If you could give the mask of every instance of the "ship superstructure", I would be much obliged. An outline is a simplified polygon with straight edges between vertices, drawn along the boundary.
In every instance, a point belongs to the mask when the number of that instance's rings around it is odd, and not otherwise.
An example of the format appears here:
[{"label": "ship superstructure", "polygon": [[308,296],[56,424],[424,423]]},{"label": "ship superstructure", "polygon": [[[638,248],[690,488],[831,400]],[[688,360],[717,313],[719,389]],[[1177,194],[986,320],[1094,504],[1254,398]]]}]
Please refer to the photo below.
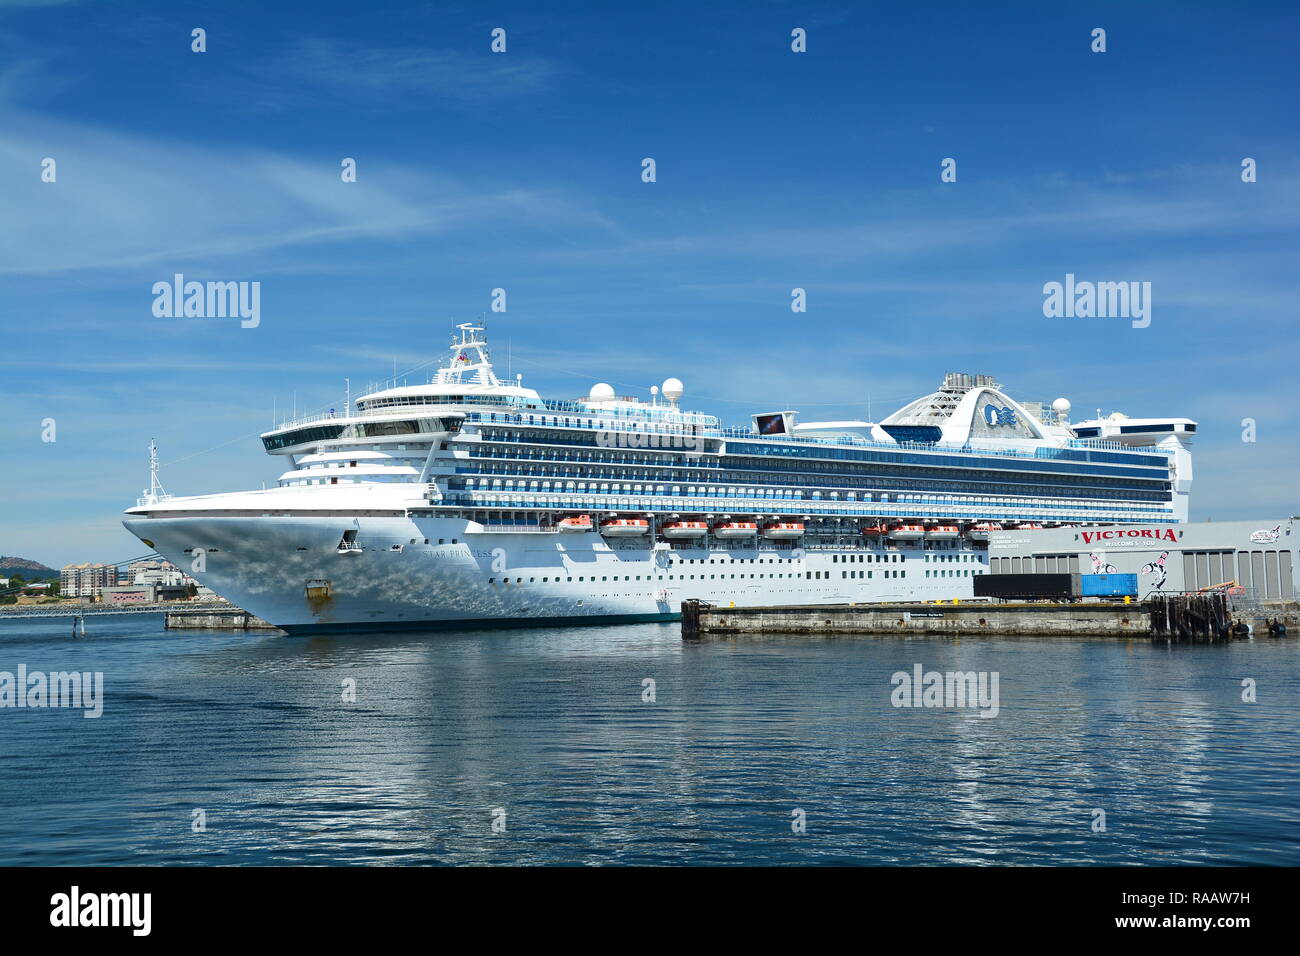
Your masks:
[{"label": "ship superstructure", "polygon": [[496,376],[481,326],[459,325],[447,365],[425,384],[384,387],[357,398],[343,414],[286,422],[261,436],[266,450],[290,463],[274,489],[180,498],[150,493],[128,512],[127,528],[220,595],[289,631],[449,625],[669,619],[687,598],[739,605],[962,598],[988,566],[985,544],[994,529],[1186,521],[1194,424],[1186,419],[1134,419],[1151,430],[1106,433],[1102,421],[1070,425],[1064,399],[1047,406],[1015,402],[991,377],[949,373],[939,389],[880,421],[800,422],[794,410],[755,414],[748,428],[725,427],[713,416],[681,409],[682,383],[671,378],[648,400],[620,396],[601,383],[578,401],[556,401]]}]

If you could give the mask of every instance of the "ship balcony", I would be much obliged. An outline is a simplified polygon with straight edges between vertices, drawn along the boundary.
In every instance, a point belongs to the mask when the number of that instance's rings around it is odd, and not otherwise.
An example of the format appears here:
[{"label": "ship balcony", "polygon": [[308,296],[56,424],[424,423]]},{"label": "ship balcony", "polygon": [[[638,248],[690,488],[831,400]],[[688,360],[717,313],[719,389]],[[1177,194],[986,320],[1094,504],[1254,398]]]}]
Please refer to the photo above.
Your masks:
[{"label": "ship balcony", "polygon": [[[1116,506],[1099,502],[1078,503],[925,501],[853,502],[801,499],[795,500],[725,499],[725,510],[732,513],[793,514],[806,516],[905,520],[927,518],[957,521],[1034,521],[1080,523],[1171,523],[1177,521],[1171,509]],[[546,510],[704,514],[718,511],[723,504],[718,498],[645,495],[587,495],[493,491],[455,491],[447,491],[438,501],[428,492],[425,497],[431,504],[497,510],[541,509]]]}]

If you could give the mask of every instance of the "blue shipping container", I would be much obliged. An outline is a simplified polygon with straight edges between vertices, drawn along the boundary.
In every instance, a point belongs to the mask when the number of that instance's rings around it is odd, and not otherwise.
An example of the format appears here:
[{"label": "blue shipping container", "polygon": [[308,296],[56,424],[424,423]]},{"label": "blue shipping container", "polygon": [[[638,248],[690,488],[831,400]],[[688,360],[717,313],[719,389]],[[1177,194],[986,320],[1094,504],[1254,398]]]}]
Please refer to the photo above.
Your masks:
[{"label": "blue shipping container", "polygon": [[1138,592],[1137,574],[1113,573],[1111,574],[1084,574],[1080,576],[1081,590],[1081,596],[1136,596]]}]

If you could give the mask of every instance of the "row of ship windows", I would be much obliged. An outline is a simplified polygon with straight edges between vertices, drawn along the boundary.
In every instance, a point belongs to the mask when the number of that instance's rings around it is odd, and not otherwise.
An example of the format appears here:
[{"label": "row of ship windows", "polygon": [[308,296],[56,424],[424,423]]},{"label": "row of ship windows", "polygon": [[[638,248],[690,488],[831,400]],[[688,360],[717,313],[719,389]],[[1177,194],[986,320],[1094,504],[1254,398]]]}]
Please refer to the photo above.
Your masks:
[{"label": "row of ship windows", "polygon": [[290,487],[320,485],[333,485],[355,483],[410,483],[413,479],[408,475],[395,475],[370,474],[360,477],[336,477],[305,479],[286,479],[279,483],[281,487]]},{"label": "row of ship windows", "polygon": [[[685,559],[673,556],[669,560],[675,564],[769,564],[801,560],[794,558],[713,558]],[[848,555],[832,554],[832,563],[891,563],[900,562],[905,559],[905,555],[894,553],[879,554],[865,553]],[[980,557],[974,554],[966,553],[948,555],[927,553],[923,559],[927,562],[979,561]],[[459,543],[457,538],[451,538],[449,542],[445,539],[439,537],[436,544],[441,545],[448,543],[455,545]],[[410,538],[409,544],[418,544],[420,539]],[[423,544],[431,544],[431,539],[423,538]]]},{"label": "row of ship windows", "polygon": [[[384,407],[407,406],[432,406],[465,404],[467,400],[465,395],[417,395],[370,399],[359,399],[357,403],[361,410],[373,410]],[[475,405],[491,405],[514,406],[521,403],[510,397],[496,397],[485,395],[473,395],[467,399]]]},{"label": "row of ship windows", "polygon": [[299,445],[329,441],[339,441],[444,431],[443,423],[436,418],[407,421],[389,421],[343,424],[331,424],[310,426],[263,437],[264,449],[270,452]]},{"label": "row of ship windows", "polygon": [[[966,452],[967,457],[950,454],[923,454],[887,451],[883,452],[862,451],[827,445],[776,445],[748,443],[737,447],[725,457],[730,459],[756,455],[762,464],[778,458],[822,459],[890,464],[903,463],[933,466],[969,467],[972,460],[983,462],[986,467],[1020,469],[1030,466],[1047,471],[1069,471],[1087,474],[1110,474],[1131,477],[1148,476],[1149,472],[1134,468],[1114,468],[1073,462],[1100,461],[1167,469],[1169,458],[1150,455],[1075,451],[1041,447],[1032,454],[1001,454],[984,450]],[[495,441],[595,448],[603,447],[596,439],[572,438],[534,432],[497,431],[484,438]]]},{"label": "row of ship windows", "polygon": [[[904,500],[903,492],[938,493],[933,486],[926,483],[899,480],[887,483],[890,492],[846,491],[806,491],[801,488],[777,488],[750,486],[694,485],[647,485],[632,483],[529,479],[483,476],[448,480],[449,490],[486,491],[526,491],[547,493],[567,491],[580,494],[637,494],[780,499],[785,500],[876,501]],[[1073,499],[1159,501],[1169,500],[1171,492],[1134,489],[1112,490],[1040,483],[1002,484],[952,482],[941,486],[946,494],[1004,495],[1041,497],[1049,496]]]},{"label": "row of ship windows", "polygon": [[572,429],[576,428],[600,431],[613,431],[634,433],[645,437],[649,441],[651,435],[700,435],[702,428],[717,427],[719,423],[716,417],[702,413],[680,412],[674,413],[676,419],[687,419],[687,421],[668,420],[663,422],[650,422],[641,414],[606,410],[601,413],[607,417],[584,417],[554,416],[523,414],[510,416],[493,413],[467,413],[464,420],[469,422],[510,423]]},{"label": "row of ship windows", "polygon": [[[660,430],[648,425],[644,420],[627,422],[601,422],[555,417],[490,413],[467,413],[464,418],[465,422],[508,425],[535,425],[637,433],[629,439],[652,443]],[[826,439],[802,444],[775,445],[747,442],[744,447],[765,455],[850,458],[861,460],[880,460],[891,453],[845,448],[827,447],[833,440]],[[1164,464],[1149,452],[1108,452],[1099,450],[1044,447],[1035,450],[1034,457],[1079,461],[1154,463]],[[550,443],[589,444],[584,438],[573,439],[555,432],[526,429],[521,431],[505,430],[499,432],[512,440],[539,441]],[[710,436],[708,431],[687,427],[684,433],[712,437],[753,438],[749,433],[737,434],[731,429],[724,430],[720,436]],[[706,424],[717,424],[710,416],[700,416],[710,420]],[[980,452],[967,448],[966,454],[980,454]],[[935,455],[930,461],[947,459]],[[1022,452],[1019,457],[1030,457]],[[1005,452],[1013,456],[1017,452]]]},{"label": "row of ship windows", "polygon": [[[896,550],[901,547],[916,548],[916,543],[885,541],[864,541],[860,531],[860,518],[813,518],[805,521],[806,535],[832,535],[841,536],[835,544],[855,548],[869,547]],[[522,528],[536,530],[551,525],[543,523],[537,511],[485,510],[448,510],[440,514],[447,518],[477,521],[492,529],[509,529]],[[920,543],[926,551],[958,550],[961,542],[949,540],[926,541]],[[763,542],[761,546],[778,550],[794,548],[795,544],[788,542]],[[748,549],[755,546],[751,543],[733,543],[726,547]],[[434,517],[435,513],[412,512],[415,516]],[[673,541],[672,546],[691,547],[687,542]],[[725,547],[720,541],[714,546]]]},{"label": "row of ship windows", "polygon": [[[771,473],[797,473],[809,484],[833,485],[831,480],[814,480],[814,476],[833,478],[838,475],[878,479],[903,478],[886,466],[875,467],[849,466],[830,463],[816,463],[809,467],[786,462],[748,464],[741,470],[720,461],[697,460],[667,469],[672,463],[645,455],[620,455],[607,452],[522,454],[513,449],[495,449],[490,446],[479,446],[472,449],[469,461],[536,461],[559,465],[612,465],[626,467],[664,469],[653,471],[645,477],[663,481],[734,481],[761,482]],[[1007,479],[1006,469],[986,470],[968,468],[952,469],[914,467],[907,470],[907,478],[924,478],[947,482],[959,479],[985,481]],[[1119,478],[1075,476],[1062,476],[1081,486],[1129,486],[1130,483]],[[578,473],[590,473],[597,478],[618,478],[617,474],[584,467]],[[1142,473],[1142,478],[1165,485],[1168,477],[1161,474]],[[545,475],[543,471],[518,465],[516,473]],[[1036,481],[1049,482],[1055,475],[1034,475]],[[495,469],[503,474],[511,473],[511,469]]]},{"label": "row of ship windows", "polygon": [[[970,449],[965,453],[977,457],[984,455],[1005,455],[1009,457],[1033,459],[1040,466],[1043,459],[1055,459],[1071,462],[1112,462],[1118,464],[1139,464],[1166,468],[1169,458],[1155,456],[1148,453],[1112,453],[1088,450],[1075,450],[1040,446],[1029,452],[1016,453],[1012,452],[1001,453]],[[889,461],[895,458],[891,453],[819,447],[811,449],[772,444],[747,443],[744,447],[745,451],[766,455],[781,455],[797,457],[826,457],[862,461]],[[965,463],[962,458],[949,454],[918,455],[913,454],[906,457],[919,463],[959,466]],[[1115,469],[1096,469],[1082,464],[1079,469],[1101,474]]]},{"label": "row of ship windows", "polygon": [[[807,571],[801,575],[797,572],[765,574],[719,574],[645,575],[644,580],[648,582],[670,580],[707,580],[783,579],[823,580],[830,579],[831,571]],[[612,576],[590,577],[590,582],[643,581],[643,575],[630,576]],[[488,578],[488,584],[525,584],[524,577],[510,578]],[[882,578],[906,578],[907,570],[881,570]],[[541,577],[540,583],[573,583],[574,577],[559,578]],[[842,577],[851,576],[862,577],[865,573],[865,579],[872,579],[873,571],[842,572]],[[527,584],[539,583],[537,577],[528,577]],[[583,583],[587,581],[587,577],[579,576],[576,581]]]},{"label": "row of ship windows", "polygon": [[327,469],[350,468],[390,467],[397,466],[422,467],[424,463],[425,458],[404,458],[392,456],[379,460],[370,459],[361,464],[358,460],[351,460],[332,462],[319,462],[311,463],[300,466],[302,471]]},{"label": "row of ship windows", "polygon": [[609,464],[630,467],[679,468],[685,466],[694,468],[742,470],[761,473],[836,474],[863,476],[887,476],[901,464],[909,466],[909,474],[949,481],[950,477],[981,478],[988,480],[1004,479],[1009,472],[1040,471],[1044,479],[1060,474],[1084,481],[1080,476],[1097,476],[1091,480],[1115,483],[1126,477],[1166,482],[1168,476],[1165,465],[1159,471],[1076,466],[1067,468],[1049,467],[1039,460],[1030,458],[1015,467],[988,469],[973,468],[968,461],[952,468],[935,468],[907,460],[909,456],[901,455],[878,465],[853,464],[847,465],[823,461],[803,462],[742,458],[735,456],[713,457],[693,456],[689,459],[670,460],[647,454],[620,454],[597,448],[590,451],[568,453],[558,449],[543,448],[530,452],[511,447],[497,450],[484,441],[470,446],[471,458],[569,463]]},{"label": "row of ship windows", "polygon": [[[682,559],[674,556],[670,559],[677,564],[714,564],[777,563],[798,560],[802,558],[765,558],[733,559],[728,558],[690,559]],[[851,555],[832,555],[833,563],[841,562],[846,563],[892,563],[904,561],[904,556],[900,554],[867,554]]]},{"label": "row of ship windows", "polygon": [[[981,505],[999,512],[996,516],[1012,520],[1098,520],[1094,512],[1106,517],[1118,515],[1137,515],[1154,520],[1170,520],[1169,510],[1152,505],[1135,505],[1131,507],[1115,503],[1064,501],[968,496],[964,498],[934,495],[918,496],[899,495],[889,504],[924,505],[933,510],[939,510],[941,506],[962,507]],[[447,492],[439,503],[445,506],[467,506],[475,508],[516,509],[542,506],[567,510],[587,510],[592,508],[625,509],[633,506],[630,502],[610,497],[600,500],[590,494],[586,496],[552,497],[543,501],[528,499],[517,493],[479,491],[465,493]],[[643,496],[644,502],[635,502],[636,509],[664,511],[686,511],[709,510],[717,498],[678,499],[666,496],[662,498]],[[866,505],[851,502],[809,501],[801,498],[801,511],[834,510],[840,513],[867,516],[873,511]],[[1051,509],[1069,508],[1065,517]]]},{"label": "row of ship windows", "polygon": [[[855,501],[889,503],[920,503],[923,499],[919,495],[901,493],[873,495],[864,493],[860,500],[850,491],[842,499],[834,491],[824,498],[817,492],[807,495],[800,491],[789,489],[743,489],[699,488],[688,486],[685,496],[766,500]],[[1086,492],[1053,488],[1052,496],[1073,501],[1138,501],[1167,502],[1171,497],[1170,493],[1092,491]],[[360,483],[411,483],[414,479],[407,474],[389,475],[371,472],[359,477],[330,477],[285,479],[279,483],[281,487],[290,487]],[[512,488],[513,482],[507,482],[503,489],[498,482],[489,488],[485,479],[482,488],[475,488],[472,481],[449,483],[449,490],[484,493],[499,492],[564,493],[560,488]],[[680,490],[626,488],[610,486],[588,489],[579,484],[579,488],[567,490],[576,494],[609,494],[662,496],[683,495]],[[991,486],[980,489],[980,495],[1026,496],[1033,490],[1016,486]],[[926,495],[924,499],[961,504],[967,502],[957,496],[951,495]],[[1035,499],[1036,504],[1051,503],[1041,499]]]},{"label": "row of ship windows", "polygon": [[[838,493],[832,492],[824,497],[820,492],[805,493],[794,489],[720,488],[687,486],[684,493],[678,486],[653,488],[629,485],[624,488],[613,485],[603,485],[599,488],[586,488],[585,483],[579,482],[576,488],[566,489],[576,494],[631,494],[657,496],[681,495],[699,497],[776,500],[845,501],[912,503],[922,500],[918,495],[901,493],[862,494],[860,500],[854,492],[846,492],[842,499]],[[1143,501],[1164,502],[1170,499],[1170,493],[1142,492],[1078,491],[1066,488],[1051,488],[1052,496],[1074,500],[1111,501]],[[279,482],[282,487],[356,483],[409,483],[413,480],[410,475],[368,472],[362,476],[346,477],[292,478]],[[526,483],[506,481],[504,488],[499,480],[490,485],[484,478],[481,488],[475,488],[473,480],[449,482],[450,491],[560,493],[566,490],[547,482],[540,483],[540,487],[522,487]],[[1032,494],[1035,489],[1009,485],[980,487],[978,491],[981,495],[1024,496]],[[924,499],[960,503],[959,496],[949,495],[926,495]],[[411,467],[417,467],[420,463],[411,463]],[[949,491],[961,491],[950,487]]]}]

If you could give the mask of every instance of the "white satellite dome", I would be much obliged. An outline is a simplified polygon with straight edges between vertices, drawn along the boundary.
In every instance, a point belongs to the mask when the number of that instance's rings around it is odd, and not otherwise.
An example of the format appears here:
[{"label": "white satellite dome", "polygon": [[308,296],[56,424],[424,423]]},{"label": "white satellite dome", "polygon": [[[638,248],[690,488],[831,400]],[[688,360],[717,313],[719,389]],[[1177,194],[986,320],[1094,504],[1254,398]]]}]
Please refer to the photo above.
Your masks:
[{"label": "white satellite dome", "polygon": [[662,389],[662,394],[671,402],[675,404],[682,396],[684,392],[684,387],[682,382],[676,378],[668,378],[663,382]]},{"label": "white satellite dome", "polygon": [[589,399],[592,401],[602,402],[614,400],[616,396],[614,388],[610,385],[605,383],[597,383],[591,389]]},{"label": "white satellite dome", "polygon": [[1072,405],[1070,401],[1063,397],[1059,397],[1052,404],[1053,410],[1062,415],[1067,415],[1071,411]]}]

